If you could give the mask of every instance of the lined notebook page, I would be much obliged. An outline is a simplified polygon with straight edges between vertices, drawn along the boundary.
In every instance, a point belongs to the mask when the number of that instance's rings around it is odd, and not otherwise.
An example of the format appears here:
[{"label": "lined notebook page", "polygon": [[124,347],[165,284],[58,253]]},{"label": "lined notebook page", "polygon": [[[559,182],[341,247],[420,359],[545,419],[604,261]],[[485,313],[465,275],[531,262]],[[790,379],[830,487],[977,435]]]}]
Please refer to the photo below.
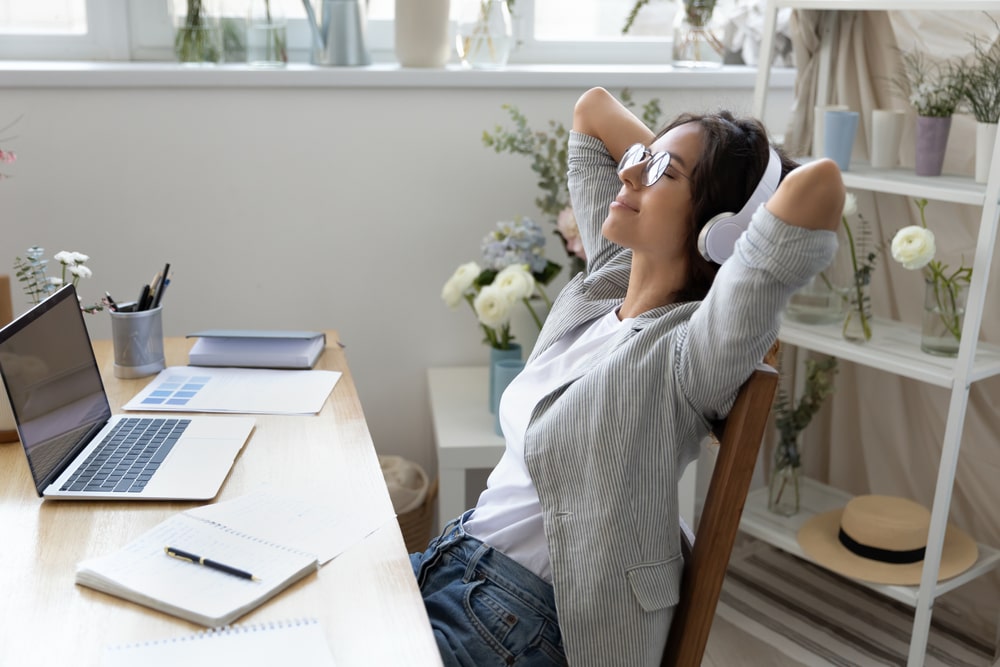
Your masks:
[{"label": "lined notebook page", "polygon": [[178,637],[133,644],[114,646],[105,649],[101,665],[107,667],[222,667],[226,665],[238,665],[242,667],[272,667],[283,664],[316,667],[336,667],[321,625],[316,619],[302,619],[249,624],[237,624],[216,630]]}]

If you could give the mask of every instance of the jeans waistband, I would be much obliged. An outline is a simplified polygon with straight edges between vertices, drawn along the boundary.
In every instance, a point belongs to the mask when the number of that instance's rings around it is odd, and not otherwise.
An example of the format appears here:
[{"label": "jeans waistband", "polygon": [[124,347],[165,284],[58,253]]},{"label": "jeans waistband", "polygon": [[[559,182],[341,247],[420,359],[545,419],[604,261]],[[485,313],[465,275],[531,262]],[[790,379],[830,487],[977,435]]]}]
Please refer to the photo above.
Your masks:
[{"label": "jeans waistband", "polygon": [[553,587],[534,573],[501,552],[478,539],[467,534],[462,524],[474,511],[470,510],[448,523],[440,535],[431,542],[429,546],[443,551],[447,550],[452,557],[468,565],[467,577],[471,577],[477,567],[491,578],[497,579],[501,584],[505,581],[537,599],[539,611],[549,615],[556,609]]}]

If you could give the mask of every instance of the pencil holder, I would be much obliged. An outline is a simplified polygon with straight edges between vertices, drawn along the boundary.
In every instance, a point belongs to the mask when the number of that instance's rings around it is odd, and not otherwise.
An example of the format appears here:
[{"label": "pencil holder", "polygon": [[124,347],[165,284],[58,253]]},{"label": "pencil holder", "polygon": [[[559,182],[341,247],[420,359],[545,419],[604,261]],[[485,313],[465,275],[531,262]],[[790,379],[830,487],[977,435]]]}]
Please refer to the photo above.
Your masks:
[{"label": "pencil holder", "polygon": [[162,322],[162,305],[148,310],[136,312],[110,312],[114,355],[113,371],[116,378],[137,378],[152,375],[165,368]]}]

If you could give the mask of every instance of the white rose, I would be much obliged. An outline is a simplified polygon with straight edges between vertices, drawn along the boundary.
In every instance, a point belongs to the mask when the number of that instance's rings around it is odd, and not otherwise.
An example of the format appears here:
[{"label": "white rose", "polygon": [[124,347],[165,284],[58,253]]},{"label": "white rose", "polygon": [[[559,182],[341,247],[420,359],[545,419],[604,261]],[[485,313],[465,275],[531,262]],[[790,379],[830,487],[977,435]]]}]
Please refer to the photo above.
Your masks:
[{"label": "white rose", "polygon": [[494,279],[493,285],[508,295],[511,300],[515,301],[531,297],[535,290],[535,280],[525,264],[513,264],[500,271]]},{"label": "white rose", "polygon": [[481,269],[476,262],[469,262],[458,267],[454,273],[445,284],[442,290],[441,296],[449,307],[454,308],[460,303],[465,293],[472,285],[481,272]]},{"label": "white rose", "polygon": [[896,233],[891,243],[891,253],[894,259],[908,269],[913,270],[923,268],[934,256],[936,251],[935,238],[933,232],[920,226],[912,225],[903,228]]},{"label": "white rose", "polygon": [[857,212],[857,203],[855,195],[851,193],[846,193],[842,214],[843,217],[847,217],[853,215]]},{"label": "white rose", "polygon": [[479,320],[483,325],[495,329],[499,328],[509,321],[512,302],[508,294],[493,285],[488,285],[481,290],[475,299],[473,305]]}]

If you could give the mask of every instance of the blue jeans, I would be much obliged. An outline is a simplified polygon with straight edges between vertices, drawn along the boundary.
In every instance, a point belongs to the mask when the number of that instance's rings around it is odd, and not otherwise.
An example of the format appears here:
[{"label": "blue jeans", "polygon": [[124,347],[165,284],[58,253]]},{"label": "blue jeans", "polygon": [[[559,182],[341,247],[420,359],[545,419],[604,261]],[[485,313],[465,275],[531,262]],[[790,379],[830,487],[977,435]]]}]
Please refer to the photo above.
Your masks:
[{"label": "blue jeans", "polygon": [[445,666],[482,667],[518,665],[566,665],[566,660],[559,630],[552,586],[502,553],[465,533],[461,523],[468,514],[450,522],[424,553],[411,554],[410,559]]}]

